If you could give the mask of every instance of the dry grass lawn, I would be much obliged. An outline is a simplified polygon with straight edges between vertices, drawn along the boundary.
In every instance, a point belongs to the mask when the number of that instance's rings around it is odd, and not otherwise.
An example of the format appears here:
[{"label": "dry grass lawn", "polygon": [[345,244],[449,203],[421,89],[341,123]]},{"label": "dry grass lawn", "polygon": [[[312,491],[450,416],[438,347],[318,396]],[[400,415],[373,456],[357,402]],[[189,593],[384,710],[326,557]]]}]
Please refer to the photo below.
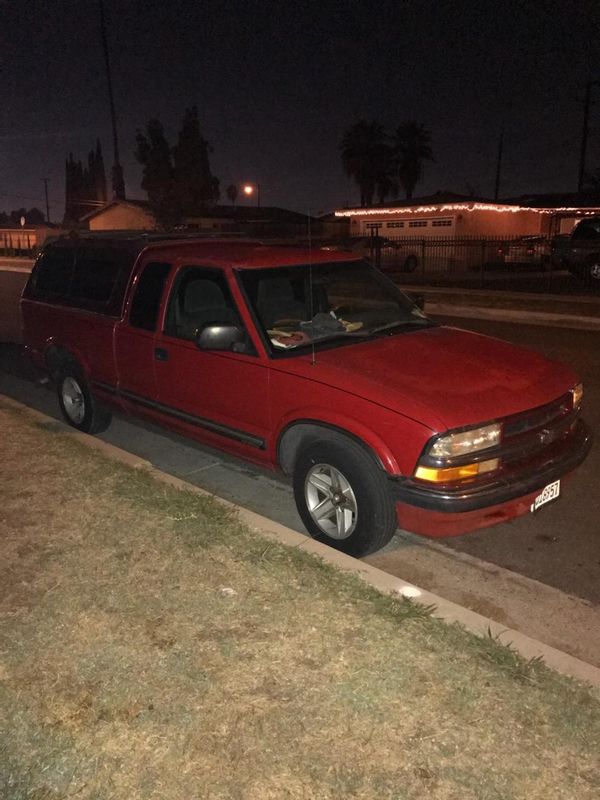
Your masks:
[{"label": "dry grass lawn", "polygon": [[357,798],[367,800],[429,798],[433,800],[597,800],[600,796],[600,697],[536,663],[527,664],[507,649],[431,618],[418,607],[383,596],[303,553],[269,543],[240,526],[233,515],[214,502],[157,484],[147,475],[112,462],[76,443],[59,424],[40,425],[0,401],[0,799],[5,800],[255,800]]}]

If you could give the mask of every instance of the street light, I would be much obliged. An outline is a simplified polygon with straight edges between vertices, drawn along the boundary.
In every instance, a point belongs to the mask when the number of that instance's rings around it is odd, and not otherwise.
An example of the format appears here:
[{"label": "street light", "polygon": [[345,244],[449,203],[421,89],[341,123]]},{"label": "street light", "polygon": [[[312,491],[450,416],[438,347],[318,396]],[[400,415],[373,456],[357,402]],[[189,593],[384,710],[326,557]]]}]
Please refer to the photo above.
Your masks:
[{"label": "street light", "polygon": [[245,196],[249,198],[256,192],[257,202],[257,207],[260,208],[260,185],[257,183],[254,184],[250,183],[246,183],[242,185],[242,190]]}]

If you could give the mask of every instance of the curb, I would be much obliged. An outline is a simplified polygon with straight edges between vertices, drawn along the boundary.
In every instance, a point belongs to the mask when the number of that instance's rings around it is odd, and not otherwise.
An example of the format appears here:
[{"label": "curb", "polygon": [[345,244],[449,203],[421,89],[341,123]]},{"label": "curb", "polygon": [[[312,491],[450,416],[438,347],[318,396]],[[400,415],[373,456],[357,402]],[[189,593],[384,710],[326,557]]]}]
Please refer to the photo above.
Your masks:
[{"label": "curb", "polygon": [[30,273],[35,262],[32,260],[4,258],[0,258],[0,271]]},{"label": "curb", "polygon": [[[342,571],[354,574],[382,593],[403,596],[425,605],[435,605],[434,616],[448,623],[458,623],[477,635],[493,637],[503,644],[510,645],[527,659],[540,658],[550,667],[557,671],[600,688],[600,669],[577,658],[513,629],[507,628],[491,619],[416,586],[357,559],[332,549],[327,546],[248,509],[226,500],[156,468],[149,462],[101,440],[73,430],[64,424],[64,430],[76,440],[110,458],[131,467],[145,470],[156,479],[173,487],[211,498],[237,512],[240,520],[261,535],[286,545],[309,552]],[[5,395],[0,395],[5,405],[24,412],[30,417],[44,423],[57,424],[56,420]]]}]

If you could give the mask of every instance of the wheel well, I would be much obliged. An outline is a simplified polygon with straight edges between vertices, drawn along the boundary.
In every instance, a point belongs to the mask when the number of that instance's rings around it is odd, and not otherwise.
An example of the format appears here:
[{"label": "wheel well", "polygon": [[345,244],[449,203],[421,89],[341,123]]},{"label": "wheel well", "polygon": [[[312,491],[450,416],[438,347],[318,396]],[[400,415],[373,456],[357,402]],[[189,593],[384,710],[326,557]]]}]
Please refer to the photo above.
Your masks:
[{"label": "wheel well", "polygon": [[363,440],[347,431],[325,423],[307,422],[292,423],[280,436],[277,447],[277,460],[283,472],[287,475],[292,474],[297,457],[301,448],[307,444],[316,441],[339,441],[350,440],[361,446],[366,453],[371,457],[377,466],[384,469],[381,459]]},{"label": "wheel well", "polygon": [[56,381],[58,379],[61,369],[68,363],[77,364],[76,358],[66,349],[52,344],[46,351],[44,356],[48,372],[52,380]]}]

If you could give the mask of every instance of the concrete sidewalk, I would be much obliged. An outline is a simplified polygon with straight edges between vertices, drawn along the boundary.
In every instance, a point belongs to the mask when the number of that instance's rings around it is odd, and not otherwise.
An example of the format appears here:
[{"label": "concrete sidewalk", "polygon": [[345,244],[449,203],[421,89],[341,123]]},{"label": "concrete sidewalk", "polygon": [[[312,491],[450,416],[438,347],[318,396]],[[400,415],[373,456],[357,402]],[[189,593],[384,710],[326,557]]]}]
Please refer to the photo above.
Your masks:
[{"label": "concrete sidewalk", "polygon": [[488,319],[503,322],[516,322],[528,324],[594,330],[600,330],[600,297],[585,295],[566,295],[500,291],[405,285],[400,287],[408,293],[423,295],[425,299],[425,310],[427,314],[461,318]]}]

